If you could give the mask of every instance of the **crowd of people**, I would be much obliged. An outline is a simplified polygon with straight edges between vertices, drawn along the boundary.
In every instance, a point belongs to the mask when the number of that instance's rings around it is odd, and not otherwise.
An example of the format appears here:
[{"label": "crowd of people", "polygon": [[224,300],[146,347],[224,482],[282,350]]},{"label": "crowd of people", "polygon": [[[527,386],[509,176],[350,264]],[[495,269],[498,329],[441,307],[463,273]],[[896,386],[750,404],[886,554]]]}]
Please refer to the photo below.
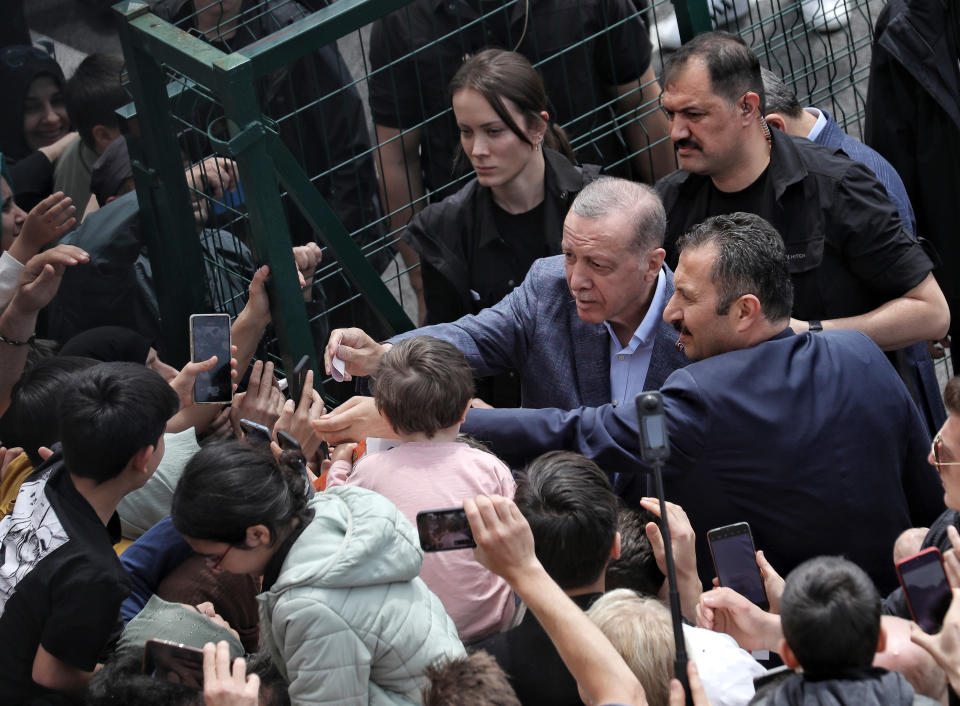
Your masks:
[{"label": "crowd of people", "polygon": [[[284,141],[322,133],[344,152],[310,154],[318,186],[351,232],[382,218],[402,232],[400,252],[415,271],[421,327],[383,339],[359,305],[318,323],[314,333],[327,374],[356,382],[357,395],[329,411],[311,372],[284,377],[260,351],[271,321],[268,266],[258,264],[254,247],[225,232],[201,191],[218,200],[239,188],[243,176],[231,159],[184,152],[207,276],[249,281],[231,314],[229,353],[175,367],[167,362],[130,157],[115,110],[125,102],[122,58],[93,53],[67,78],[45,49],[23,44],[0,48],[0,73],[9,99],[0,124],[3,253],[0,259],[0,690],[8,704],[318,704],[533,705],[960,704],[960,376],[939,384],[931,357],[951,331],[957,266],[945,224],[960,204],[922,165],[932,142],[960,163],[960,83],[942,75],[933,94],[904,29],[932,33],[955,69],[960,25],[957,8],[893,0],[878,19],[865,146],[846,134],[827,111],[803,104],[734,33],[705,32],[665,56],[660,79],[652,72],[647,28],[629,0],[583,0],[574,8],[546,0],[499,13],[485,2],[417,0],[372,27],[370,103],[380,154],[375,170],[357,91],[335,46],[322,48],[259,85],[265,114],[280,113],[292,91],[307,105],[280,133]],[[272,3],[251,23],[240,0],[150,0],[152,10],[220,47],[242,47],[324,4]],[[747,522],[747,568],[766,597],[760,601],[721,581],[713,530]],[[941,610],[931,626],[902,584],[902,562],[933,553],[943,570]],[[294,219],[292,256],[308,308],[321,305],[322,238]],[[662,105],[595,141],[570,140],[596,131],[597,107],[628,112],[651,98]],[[655,464],[635,397],[659,390],[662,453]],[[224,363],[229,356],[230,402],[205,403],[194,394],[198,378]],[[320,73],[335,101],[316,100],[303,77]],[[555,62],[550,52],[580,38],[577,61]]]}]

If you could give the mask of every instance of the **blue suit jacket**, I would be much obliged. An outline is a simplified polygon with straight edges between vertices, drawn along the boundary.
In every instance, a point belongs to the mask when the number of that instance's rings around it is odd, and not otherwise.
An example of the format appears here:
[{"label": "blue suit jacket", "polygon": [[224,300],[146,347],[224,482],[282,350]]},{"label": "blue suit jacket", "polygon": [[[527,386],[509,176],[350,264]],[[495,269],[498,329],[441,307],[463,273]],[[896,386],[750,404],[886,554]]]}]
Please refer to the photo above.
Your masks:
[{"label": "blue suit jacket", "polygon": [[[944,508],[938,475],[925,461],[930,441],[910,396],[881,350],[863,333],[842,330],[796,336],[788,329],[766,343],[701,360],[673,373],[662,387],[672,454],[663,472],[666,498],[684,507],[696,532],[699,573],[706,584],[714,574],[705,535],[708,529],[740,521],[750,522],[757,545],[783,575],[805,559],[822,554],[844,554],[866,570],[884,593],[897,585],[890,551],[900,531],[932,522]],[[573,449],[597,461],[604,470],[641,471],[636,411],[632,404],[571,410],[470,410],[462,430],[494,444],[495,451],[512,464],[554,449]]]},{"label": "blue suit jacket", "polygon": [[814,141],[824,146],[841,149],[852,160],[862,163],[872,171],[884,187],[897,210],[906,230],[912,234],[916,234],[916,220],[908,194],[902,180],[894,167],[875,150],[845,133],[828,111],[818,108],[823,114],[827,122],[823,129]]},{"label": "blue suit jacket", "polygon": [[[566,409],[607,404],[611,401],[609,334],[603,325],[584,322],[578,317],[575,302],[566,283],[563,255],[535,260],[521,285],[494,306],[452,322],[420,328],[394,337],[391,342],[415,335],[430,335],[450,342],[463,352],[477,376],[491,375],[510,369],[518,371],[521,381],[522,406],[526,408],[552,407]],[[657,389],[673,371],[688,364],[689,360],[675,346],[677,335],[672,326],[662,321],[662,310],[655,314],[661,319],[643,389]],[[664,306],[673,293],[673,273],[665,266]]]}]

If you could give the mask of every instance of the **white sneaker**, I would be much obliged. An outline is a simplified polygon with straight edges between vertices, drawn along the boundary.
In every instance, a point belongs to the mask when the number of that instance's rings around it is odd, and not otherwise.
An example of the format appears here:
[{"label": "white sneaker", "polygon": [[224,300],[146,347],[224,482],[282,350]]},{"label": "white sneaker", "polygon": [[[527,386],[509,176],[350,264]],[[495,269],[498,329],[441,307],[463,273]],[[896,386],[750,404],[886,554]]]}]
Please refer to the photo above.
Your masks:
[{"label": "white sneaker", "polygon": [[816,31],[826,33],[832,32],[845,28],[849,22],[846,0],[802,0],[802,11],[805,22]]},{"label": "white sneaker", "polygon": [[[662,15],[655,25],[650,28],[650,42],[655,46],[659,44],[661,50],[676,50],[682,45],[676,15],[671,9],[668,15]],[[749,14],[749,0],[710,0],[711,22],[714,30],[732,23]],[[805,0],[809,1],[820,1],[818,0]]]}]

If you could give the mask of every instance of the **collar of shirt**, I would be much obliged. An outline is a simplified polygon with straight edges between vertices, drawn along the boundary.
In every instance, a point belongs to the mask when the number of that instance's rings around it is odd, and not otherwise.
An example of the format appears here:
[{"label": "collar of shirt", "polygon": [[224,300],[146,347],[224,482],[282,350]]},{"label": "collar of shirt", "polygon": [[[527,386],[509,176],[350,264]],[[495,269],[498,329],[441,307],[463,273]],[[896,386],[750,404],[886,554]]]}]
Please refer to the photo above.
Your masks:
[{"label": "collar of shirt", "polygon": [[642,391],[650,361],[653,347],[662,316],[666,283],[664,272],[662,268],[658,275],[656,287],[647,312],[628,344],[622,347],[609,322],[603,321],[610,337],[610,369],[611,401],[615,406]]},{"label": "collar of shirt", "polygon": [[806,138],[815,142],[827,124],[827,119],[824,113],[816,108],[812,107],[807,107],[803,109],[810,114],[817,116],[817,121]]}]

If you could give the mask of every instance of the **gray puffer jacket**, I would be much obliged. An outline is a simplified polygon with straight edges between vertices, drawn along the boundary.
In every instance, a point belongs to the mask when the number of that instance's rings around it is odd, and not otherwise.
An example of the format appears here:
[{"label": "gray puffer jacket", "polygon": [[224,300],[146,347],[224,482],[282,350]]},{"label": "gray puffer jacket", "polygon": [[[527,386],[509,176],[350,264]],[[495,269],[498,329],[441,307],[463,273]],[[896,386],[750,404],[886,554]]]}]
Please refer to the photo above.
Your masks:
[{"label": "gray puffer jacket", "polygon": [[758,686],[755,697],[751,700],[749,706],[934,706],[937,702],[927,697],[916,694],[902,674],[879,668],[868,668],[850,674],[848,678],[815,679],[799,674],[786,673],[783,678],[765,687]]},{"label": "gray puffer jacket", "polygon": [[382,495],[357,487],[336,487],[321,493],[309,502],[316,515],[292,545],[273,584],[259,596],[262,639],[290,684],[290,696],[293,704],[365,704],[376,705],[420,703],[425,668],[439,657],[457,657],[465,654],[455,626],[436,597],[418,577],[422,559],[417,532],[399,510]]}]

